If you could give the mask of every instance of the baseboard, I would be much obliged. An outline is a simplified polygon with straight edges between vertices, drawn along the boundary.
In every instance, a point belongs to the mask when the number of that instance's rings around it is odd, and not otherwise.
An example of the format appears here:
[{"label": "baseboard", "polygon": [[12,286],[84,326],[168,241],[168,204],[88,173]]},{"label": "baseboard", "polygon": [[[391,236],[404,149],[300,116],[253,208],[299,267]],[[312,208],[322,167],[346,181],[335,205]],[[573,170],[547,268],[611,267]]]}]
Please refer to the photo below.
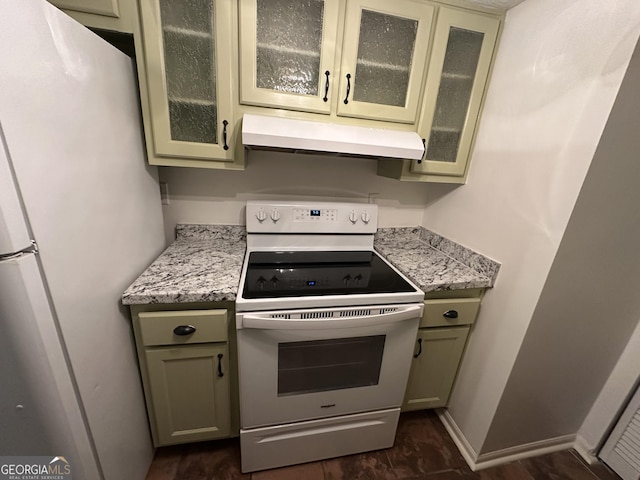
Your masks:
[{"label": "baseboard", "polygon": [[598,463],[599,461],[595,454],[595,448],[588,444],[588,443],[581,435],[576,435],[576,438],[573,447],[576,451],[582,458],[586,462],[591,465]]},{"label": "baseboard", "polygon": [[443,425],[456,445],[459,451],[471,469],[475,470],[476,461],[478,456],[473,448],[446,409],[438,409],[437,413],[440,420]]},{"label": "baseboard", "polygon": [[440,419],[472,471],[475,471],[527,458],[546,454],[576,447],[576,434],[568,435],[512,447],[505,449],[478,455],[471,446],[447,410],[439,410],[438,415]]}]

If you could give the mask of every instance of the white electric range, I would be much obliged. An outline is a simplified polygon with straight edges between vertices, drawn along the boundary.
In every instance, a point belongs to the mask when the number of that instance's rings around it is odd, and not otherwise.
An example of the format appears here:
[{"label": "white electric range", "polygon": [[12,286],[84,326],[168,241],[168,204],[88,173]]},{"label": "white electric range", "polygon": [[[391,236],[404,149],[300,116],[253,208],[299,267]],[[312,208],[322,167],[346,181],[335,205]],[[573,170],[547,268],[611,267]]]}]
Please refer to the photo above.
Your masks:
[{"label": "white electric range", "polygon": [[412,352],[423,307],[424,293],[373,250],[373,241],[377,226],[377,204],[298,202],[248,202],[246,210],[247,226],[247,249],[236,306],[240,393],[242,470],[248,472],[384,448],[392,446],[410,367]]}]

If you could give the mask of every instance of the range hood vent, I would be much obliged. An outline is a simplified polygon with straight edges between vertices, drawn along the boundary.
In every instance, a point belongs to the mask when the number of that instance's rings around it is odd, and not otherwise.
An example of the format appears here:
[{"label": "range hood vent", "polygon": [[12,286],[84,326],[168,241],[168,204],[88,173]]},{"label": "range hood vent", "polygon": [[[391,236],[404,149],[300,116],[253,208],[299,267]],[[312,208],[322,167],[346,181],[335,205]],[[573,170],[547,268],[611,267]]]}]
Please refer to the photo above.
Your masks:
[{"label": "range hood vent", "polygon": [[250,114],[245,114],[243,118],[242,131],[242,141],[245,146],[260,149],[310,152],[320,152],[326,154],[379,158],[420,159],[424,152],[424,146],[420,137],[414,132],[401,131],[326,123]]}]

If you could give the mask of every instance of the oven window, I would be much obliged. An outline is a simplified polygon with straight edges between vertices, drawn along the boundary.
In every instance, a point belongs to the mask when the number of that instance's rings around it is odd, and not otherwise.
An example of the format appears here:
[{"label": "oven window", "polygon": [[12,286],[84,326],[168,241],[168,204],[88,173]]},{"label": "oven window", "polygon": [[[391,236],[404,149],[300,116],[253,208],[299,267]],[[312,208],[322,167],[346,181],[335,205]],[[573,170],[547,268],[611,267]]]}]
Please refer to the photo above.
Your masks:
[{"label": "oven window", "polygon": [[278,344],[278,396],[285,396],[377,385],[379,378],[385,342],[385,335],[283,343]]}]

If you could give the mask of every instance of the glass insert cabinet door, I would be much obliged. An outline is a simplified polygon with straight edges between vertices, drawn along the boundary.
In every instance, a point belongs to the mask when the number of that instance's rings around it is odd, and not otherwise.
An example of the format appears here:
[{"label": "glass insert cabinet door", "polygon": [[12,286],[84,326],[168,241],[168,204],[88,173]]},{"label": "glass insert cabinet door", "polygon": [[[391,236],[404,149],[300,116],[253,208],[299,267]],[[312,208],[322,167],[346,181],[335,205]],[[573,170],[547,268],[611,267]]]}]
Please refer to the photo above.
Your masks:
[{"label": "glass insert cabinet door", "polygon": [[422,2],[406,1],[391,2],[384,0],[360,0],[347,2],[345,34],[341,64],[340,95],[338,105],[338,115],[410,123],[415,123],[421,94],[434,8]]},{"label": "glass insert cabinet door", "polygon": [[232,54],[229,39],[232,34],[232,4],[230,0],[142,0],[140,4],[149,102],[151,106],[155,155],[174,156],[202,159],[232,160],[231,137],[232,133],[231,62]]},{"label": "glass insert cabinet door", "polygon": [[412,161],[412,172],[458,176],[464,175],[480,110],[499,27],[499,19],[450,8],[442,7],[439,13],[434,38],[433,51],[429,66],[422,112],[417,129],[425,144],[425,155],[422,160]]},{"label": "glass insert cabinet door", "polygon": [[241,74],[240,91],[241,103],[263,106],[271,106],[329,114],[335,88],[334,65],[339,9],[339,0],[239,0]]}]

